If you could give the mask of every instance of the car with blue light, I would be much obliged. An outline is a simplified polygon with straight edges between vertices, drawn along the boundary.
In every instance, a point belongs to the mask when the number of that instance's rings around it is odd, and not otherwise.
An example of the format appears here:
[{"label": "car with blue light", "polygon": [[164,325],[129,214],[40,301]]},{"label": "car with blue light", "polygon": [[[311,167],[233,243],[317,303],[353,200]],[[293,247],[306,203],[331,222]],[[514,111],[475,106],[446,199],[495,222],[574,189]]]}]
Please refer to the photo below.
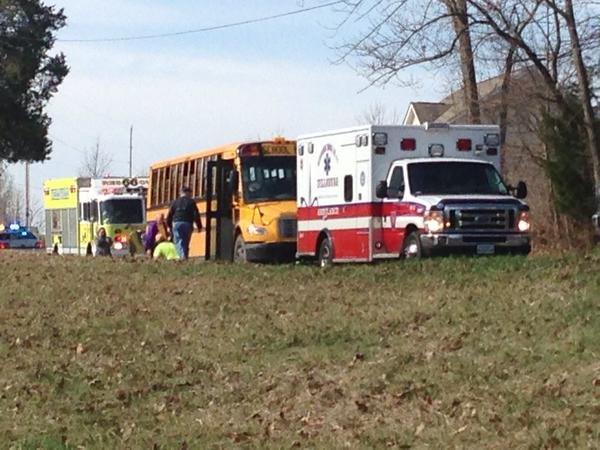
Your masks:
[{"label": "car with blue light", "polygon": [[43,248],[43,243],[28,229],[18,224],[11,224],[7,226],[0,225],[0,250],[5,249],[38,249]]}]

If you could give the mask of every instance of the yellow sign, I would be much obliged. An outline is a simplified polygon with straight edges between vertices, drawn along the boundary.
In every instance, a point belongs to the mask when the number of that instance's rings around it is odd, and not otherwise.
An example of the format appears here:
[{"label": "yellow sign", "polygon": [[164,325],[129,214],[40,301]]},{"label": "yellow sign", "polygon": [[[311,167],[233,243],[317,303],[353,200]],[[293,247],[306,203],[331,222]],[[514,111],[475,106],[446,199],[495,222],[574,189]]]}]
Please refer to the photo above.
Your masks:
[{"label": "yellow sign", "polygon": [[44,208],[48,210],[55,209],[60,209],[77,208],[77,178],[64,178],[62,179],[56,179],[46,180],[43,187],[44,191]]},{"label": "yellow sign", "polygon": [[263,155],[295,155],[295,143],[263,143],[262,145]]}]

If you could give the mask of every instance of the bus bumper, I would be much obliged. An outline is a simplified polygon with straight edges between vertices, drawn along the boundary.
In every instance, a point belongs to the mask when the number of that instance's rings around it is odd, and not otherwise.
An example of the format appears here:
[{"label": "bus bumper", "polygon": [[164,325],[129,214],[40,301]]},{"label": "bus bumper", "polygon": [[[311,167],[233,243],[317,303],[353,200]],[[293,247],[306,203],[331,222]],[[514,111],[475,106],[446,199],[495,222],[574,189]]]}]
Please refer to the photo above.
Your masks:
[{"label": "bus bumper", "polygon": [[456,253],[469,254],[519,254],[526,255],[530,253],[531,249],[531,242],[528,234],[432,234],[430,235],[424,234],[420,236],[422,249],[423,253],[427,255],[450,254]]},{"label": "bus bumper", "polygon": [[287,261],[291,262],[295,259],[296,247],[296,242],[278,242],[276,243],[246,243],[246,257],[248,261],[255,262],[280,262]]}]

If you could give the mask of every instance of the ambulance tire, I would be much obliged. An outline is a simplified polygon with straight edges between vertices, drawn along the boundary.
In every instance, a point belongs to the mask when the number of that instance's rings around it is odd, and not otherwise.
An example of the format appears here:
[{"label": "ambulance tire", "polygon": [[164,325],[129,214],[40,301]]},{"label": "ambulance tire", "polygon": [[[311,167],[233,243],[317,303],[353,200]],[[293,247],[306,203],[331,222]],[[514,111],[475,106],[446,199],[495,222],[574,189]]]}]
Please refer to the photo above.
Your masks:
[{"label": "ambulance tire", "polygon": [[423,257],[423,252],[419,235],[418,231],[412,231],[405,239],[403,245],[401,256],[402,259],[415,259]]},{"label": "ambulance tire", "polygon": [[235,240],[233,252],[233,262],[242,264],[247,262],[246,245],[242,235],[238,234]]},{"label": "ambulance tire", "polygon": [[333,262],[333,251],[331,242],[328,237],[324,237],[321,242],[319,246],[318,257],[317,259],[319,266],[323,268],[331,266]]},{"label": "ambulance tire", "polygon": [[91,243],[88,243],[86,249],[86,256],[93,256],[93,252],[92,245]]}]

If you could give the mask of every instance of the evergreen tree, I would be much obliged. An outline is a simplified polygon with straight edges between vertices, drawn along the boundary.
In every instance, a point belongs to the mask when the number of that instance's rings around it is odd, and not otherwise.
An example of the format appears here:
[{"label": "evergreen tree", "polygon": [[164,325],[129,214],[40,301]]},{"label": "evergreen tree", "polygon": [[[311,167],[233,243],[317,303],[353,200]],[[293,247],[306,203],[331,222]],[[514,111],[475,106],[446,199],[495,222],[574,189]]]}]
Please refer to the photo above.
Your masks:
[{"label": "evergreen tree", "polygon": [[547,172],[553,186],[554,201],[557,211],[579,221],[588,222],[595,208],[594,183],[587,153],[586,135],[583,123],[583,113],[576,99],[572,96],[567,98],[571,113],[565,113],[555,114],[544,112],[542,116],[541,130],[541,136],[548,149],[548,158],[546,162]]},{"label": "evergreen tree", "polygon": [[55,32],[65,25],[66,19],[62,9],[57,11],[54,6],[46,6],[39,0],[0,0],[0,159],[12,162],[21,161],[41,161],[47,158],[51,150],[51,142],[48,137],[48,130],[51,120],[44,111],[45,106],[69,71],[63,54],[51,55],[50,51],[55,41]]}]

